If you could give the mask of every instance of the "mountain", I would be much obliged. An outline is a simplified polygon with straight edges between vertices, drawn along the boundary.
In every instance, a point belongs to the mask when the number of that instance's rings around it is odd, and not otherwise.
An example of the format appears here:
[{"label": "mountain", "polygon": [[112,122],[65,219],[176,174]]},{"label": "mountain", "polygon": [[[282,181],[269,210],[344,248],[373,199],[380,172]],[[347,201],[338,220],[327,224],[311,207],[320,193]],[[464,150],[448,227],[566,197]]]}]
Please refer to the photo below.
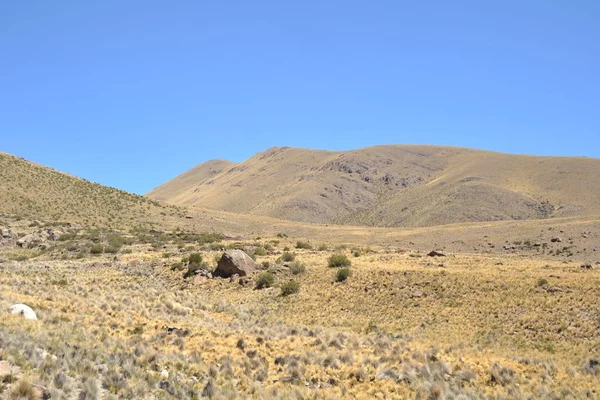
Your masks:
[{"label": "mountain", "polygon": [[275,147],[236,164],[216,159],[202,164],[149,192],[148,197],[180,205],[195,205],[212,209],[305,222],[392,227],[431,226],[450,223],[588,216],[600,214],[600,159],[568,157],[543,157],[507,154],[462,148],[435,146],[388,145],[341,152]]}]

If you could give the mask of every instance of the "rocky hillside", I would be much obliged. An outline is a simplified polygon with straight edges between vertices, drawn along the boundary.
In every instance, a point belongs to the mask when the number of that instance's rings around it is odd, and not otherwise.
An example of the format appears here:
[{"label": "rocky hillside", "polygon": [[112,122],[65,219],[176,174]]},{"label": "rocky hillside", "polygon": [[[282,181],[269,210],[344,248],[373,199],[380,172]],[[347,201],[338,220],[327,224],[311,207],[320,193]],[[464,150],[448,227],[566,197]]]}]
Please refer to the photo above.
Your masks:
[{"label": "rocky hillside", "polygon": [[555,217],[600,215],[600,159],[521,156],[451,147],[390,145],[343,152],[334,152],[289,148],[272,148],[238,164],[218,160],[204,163],[149,192],[148,197],[182,205],[195,205],[215,209],[305,222],[349,224],[375,226],[429,226],[459,222],[556,218]]}]

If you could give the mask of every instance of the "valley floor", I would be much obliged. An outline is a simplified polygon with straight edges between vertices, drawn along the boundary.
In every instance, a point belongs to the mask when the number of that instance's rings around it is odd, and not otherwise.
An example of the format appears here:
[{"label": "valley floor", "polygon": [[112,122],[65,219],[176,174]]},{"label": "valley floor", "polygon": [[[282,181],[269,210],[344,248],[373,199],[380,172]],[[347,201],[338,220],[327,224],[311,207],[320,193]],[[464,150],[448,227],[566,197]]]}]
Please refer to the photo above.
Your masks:
[{"label": "valley floor", "polygon": [[[14,303],[26,303],[37,312],[39,321],[28,321],[15,314],[0,318],[0,396],[7,398],[37,398],[45,393],[53,398],[86,399],[105,398],[324,399],[350,398],[365,399],[595,398],[600,387],[600,303],[598,297],[600,270],[539,255],[450,253],[440,258],[389,247],[295,249],[296,240],[274,238],[256,240],[241,247],[267,247],[255,257],[276,276],[272,287],[259,290],[230,279],[184,278],[176,266],[181,257],[198,250],[209,265],[222,253],[215,247],[178,248],[169,244],[159,253],[141,245],[133,245],[127,254],[90,256],[79,260],[40,257],[30,260],[7,260],[0,264],[0,309],[7,310]],[[328,257],[341,252],[350,258],[352,275],[344,282],[333,282],[337,269],[328,267]],[[280,262],[285,246],[306,269],[295,275]],[[292,280],[299,283],[299,293],[283,296],[278,286]]]}]

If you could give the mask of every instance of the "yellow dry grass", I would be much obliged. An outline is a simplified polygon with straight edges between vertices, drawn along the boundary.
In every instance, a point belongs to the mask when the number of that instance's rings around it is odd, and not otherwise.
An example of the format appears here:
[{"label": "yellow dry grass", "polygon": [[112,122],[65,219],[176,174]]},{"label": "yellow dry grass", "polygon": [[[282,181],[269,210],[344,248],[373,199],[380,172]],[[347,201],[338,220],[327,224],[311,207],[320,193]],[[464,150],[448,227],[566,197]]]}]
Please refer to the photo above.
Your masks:
[{"label": "yellow dry grass", "polygon": [[[358,399],[461,398],[581,398],[600,388],[600,380],[590,365],[598,350],[598,305],[596,292],[600,279],[600,271],[581,269],[577,263],[555,263],[543,257],[465,253],[434,257],[382,247],[362,248],[357,258],[349,248],[325,251],[294,249],[295,239],[268,238],[240,246],[275,245],[271,253],[257,259],[273,264],[287,246],[306,267],[304,274],[276,273],[276,287],[259,290],[223,278],[194,283],[169,267],[184,254],[168,243],[164,250],[175,254],[166,259],[135,244],[135,253],[122,255],[119,261],[101,257],[76,261],[28,261],[3,263],[0,284],[2,308],[19,301],[30,305],[37,311],[41,321],[31,322],[12,316],[0,321],[1,357],[26,371],[57,397],[92,392],[107,398],[199,398],[208,393],[214,398],[354,398]],[[334,268],[327,267],[327,258],[339,251],[351,258],[353,275],[344,283],[333,283]],[[278,285],[293,279],[300,283],[299,293],[282,298]],[[62,387],[55,386],[59,372],[69,375]],[[204,259],[212,262],[218,251],[203,251]],[[167,333],[166,325],[182,329]],[[43,359],[37,349],[50,354]]]}]

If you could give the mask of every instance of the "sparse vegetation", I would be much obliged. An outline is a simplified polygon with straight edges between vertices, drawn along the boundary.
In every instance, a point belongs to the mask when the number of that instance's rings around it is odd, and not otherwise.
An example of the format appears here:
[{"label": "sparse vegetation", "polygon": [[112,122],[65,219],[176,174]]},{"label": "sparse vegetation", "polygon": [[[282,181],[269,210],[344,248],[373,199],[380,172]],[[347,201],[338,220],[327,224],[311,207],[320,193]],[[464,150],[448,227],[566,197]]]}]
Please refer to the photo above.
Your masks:
[{"label": "sparse vegetation", "polygon": [[328,260],[328,266],[332,268],[347,267],[351,265],[351,262],[346,255],[340,254],[332,254]]},{"label": "sparse vegetation", "polygon": [[290,271],[291,271],[293,275],[298,275],[303,273],[306,271],[306,267],[305,264],[298,261],[294,261],[289,265]]},{"label": "sparse vegetation", "polygon": [[294,253],[289,252],[285,251],[277,261],[278,263],[283,262],[290,262],[294,261],[296,256]]},{"label": "sparse vegetation", "polygon": [[272,287],[275,281],[275,278],[273,274],[265,271],[266,272],[261,272],[256,279],[256,288],[258,289],[262,289]]},{"label": "sparse vegetation", "polygon": [[312,245],[308,242],[304,241],[297,241],[296,244],[296,248],[299,249],[305,249],[309,250],[312,249]]},{"label": "sparse vegetation", "polygon": [[352,271],[347,267],[343,267],[338,269],[335,273],[335,281],[338,282],[343,282],[347,280],[352,274]]},{"label": "sparse vegetation", "polygon": [[300,284],[296,281],[289,281],[281,285],[281,292],[282,296],[288,296],[292,294],[298,293],[300,289]]}]

